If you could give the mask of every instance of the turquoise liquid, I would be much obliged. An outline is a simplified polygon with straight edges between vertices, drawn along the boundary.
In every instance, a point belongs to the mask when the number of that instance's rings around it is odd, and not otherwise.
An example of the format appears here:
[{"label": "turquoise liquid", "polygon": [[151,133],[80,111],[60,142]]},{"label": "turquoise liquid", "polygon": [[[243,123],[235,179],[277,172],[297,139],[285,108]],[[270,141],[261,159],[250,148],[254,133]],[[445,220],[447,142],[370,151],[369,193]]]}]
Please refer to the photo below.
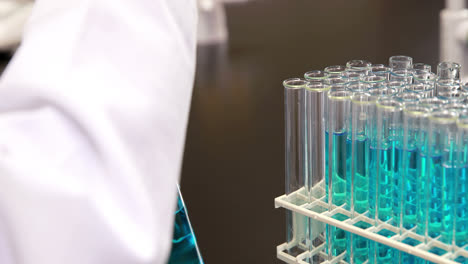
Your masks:
[{"label": "turquoise liquid", "polygon": [[[361,214],[368,211],[369,205],[369,165],[369,141],[366,137],[354,140],[354,149],[353,153],[354,159],[352,159],[353,165],[352,173],[353,175],[353,186],[354,184],[353,195],[354,211]],[[352,250],[351,256],[353,260],[352,263],[363,263],[368,260],[369,240],[360,236],[349,234],[351,243],[348,243],[348,247],[353,247],[348,250]]]},{"label": "turquoise liquid", "polygon": [[369,164],[370,166],[369,157],[369,140],[366,138],[354,140],[354,162],[353,166],[354,182],[353,180],[354,190],[353,196],[354,204],[354,211],[361,214],[366,212],[369,207]]},{"label": "turquoise liquid", "polygon": [[[349,199],[347,196],[347,189],[350,186],[346,184],[350,163],[349,159],[350,155],[350,143],[347,139],[347,133],[333,133],[332,139],[331,168],[332,177],[331,196],[329,196],[329,160],[328,144],[329,136],[326,132],[326,140],[327,144],[326,151],[326,162],[328,166],[326,166],[326,183],[327,199],[330,198],[332,203],[339,206],[345,204]],[[328,226],[329,234],[327,238],[327,243],[329,243],[329,253],[333,256],[337,256],[346,251],[347,245],[347,236],[345,231],[341,229],[332,226]],[[341,221],[345,219],[337,219]]]},{"label": "turquoise liquid", "polygon": [[453,238],[454,224],[454,211],[455,207],[454,200],[456,195],[455,192],[455,182],[460,170],[451,162],[444,162],[442,165],[442,172],[443,186],[445,187],[442,191],[442,220],[441,237],[441,241],[447,243],[451,243]]},{"label": "turquoise liquid", "polygon": [[390,247],[378,243],[374,241],[368,243],[370,244],[369,251],[369,262],[367,263],[376,264],[385,264],[398,263],[398,258],[397,258],[395,253],[399,252],[395,250]]},{"label": "turquoise liquid", "polygon": [[401,212],[403,216],[402,223],[404,228],[409,229],[415,227],[418,223],[418,216],[420,201],[419,203],[418,178],[418,166],[419,152],[417,148],[415,147],[405,150],[397,147],[395,150],[395,156],[397,171],[395,174],[394,184],[395,186],[394,191],[396,195],[394,195],[394,215],[396,224],[401,222],[400,216]]},{"label": "turquoise liquid", "polygon": [[435,155],[431,157],[427,157],[426,155],[421,155],[421,165],[427,165],[421,168],[422,173],[421,178],[428,180],[428,184],[429,194],[427,198],[428,202],[428,217],[427,215],[428,225],[427,227],[428,231],[428,235],[433,238],[437,237],[441,234],[442,226],[442,190],[443,186],[442,167],[442,155]]},{"label": "turquoise liquid", "polygon": [[468,194],[467,189],[468,185],[467,170],[467,166],[464,164],[460,164],[459,176],[459,180],[456,185],[456,189],[457,193],[455,204],[456,208],[455,209],[455,232],[456,230],[455,241],[457,246],[461,247],[467,244],[468,240]]},{"label": "turquoise liquid", "polygon": [[174,231],[172,243],[172,248],[168,264],[203,264],[203,261],[199,252],[195,237],[187,214],[185,209],[185,205],[179,191],[178,198],[177,209],[175,214],[175,218]]},{"label": "turquoise liquid", "polygon": [[393,216],[392,197],[393,199],[393,175],[394,165],[393,144],[382,149],[377,149],[370,146],[370,153],[369,157],[370,161],[369,172],[370,177],[369,180],[369,207],[370,217],[379,219],[383,221],[390,220]]}]

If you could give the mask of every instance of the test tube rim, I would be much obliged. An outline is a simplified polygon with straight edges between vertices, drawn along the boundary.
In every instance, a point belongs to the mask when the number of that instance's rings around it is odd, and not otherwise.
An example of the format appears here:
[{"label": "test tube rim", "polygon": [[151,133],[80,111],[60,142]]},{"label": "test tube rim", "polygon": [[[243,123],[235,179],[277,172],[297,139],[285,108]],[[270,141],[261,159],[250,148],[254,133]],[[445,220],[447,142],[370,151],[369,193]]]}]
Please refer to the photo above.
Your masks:
[{"label": "test tube rim", "polygon": [[389,58],[389,66],[391,69],[395,69],[392,67],[390,66],[390,62],[393,61],[409,61],[410,63],[410,67],[408,68],[394,68],[396,69],[411,69],[413,66],[413,58],[409,56],[403,55],[394,55]]},{"label": "test tube rim", "polygon": [[[330,65],[332,66],[328,66],[324,68],[324,72],[331,74],[340,74],[345,71],[346,71],[346,66],[342,65]],[[334,69],[338,69],[337,68],[341,70],[336,70]],[[333,69],[333,71],[329,71],[332,69]]]},{"label": "test tube rim", "polygon": [[[312,70],[310,71],[306,71],[308,72],[304,73],[304,78],[307,80],[322,80],[328,78],[329,74],[324,71],[320,70]],[[307,75],[311,74],[313,73],[319,73],[323,74],[323,76],[315,77],[311,77]]]},{"label": "test tube rim", "polygon": [[[413,75],[413,73],[411,69],[402,68],[398,68],[396,69],[391,71],[390,74],[394,76],[401,77],[412,77]],[[404,74],[399,73],[402,71],[404,71]]]},{"label": "test tube rim", "polygon": [[[305,84],[306,86],[308,82],[304,79],[302,78],[290,78],[283,81],[283,86],[288,89],[301,89],[305,87]],[[290,84],[290,82],[300,82],[303,84]]]},{"label": "test tube rim", "polygon": [[[310,82],[305,85],[305,89],[308,91],[318,92],[322,92],[329,91],[331,89],[331,85],[327,85],[322,83],[318,83]],[[323,88],[313,88],[309,87],[312,85],[316,85],[321,87]]]},{"label": "test tube rim", "polygon": [[[403,109],[404,114],[409,116],[412,117],[427,117],[431,112],[431,110],[423,106],[413,104],[411,105],[405,105]],[[414,108],[418,109],[419,110],[414,110]]]},{"label": "test tube rim", "polygon": [[[385,76],[371,75],[366,75],[368,76],[363,76],[361,80],[364,83],[373,84],[378,83],[382,83],[387,81],[387,78],[383,77]],[[377,78],[381,80],[379,80],[373,81],[375,80],[369,81],[365,79],[368,78]]]},{"label": "test tube rim", "polygon": [[[328,96],[329,100],[337,101],[341,101],[350,100],[352,94],[353,93],[347,90],[334,90],[330,89],[329,93],[328,91]],[[335,93],[344,93],[347,95],[341,96],[332,95]]]},{"label": "test tube rim", "polygon": [[[355,94],[351,95],[351,100],[353,104],[366,105],[371,105],[376,103],[378,98],[375,96],[368,93],[353,93]],[[372,100],[367,100],[363,101],[361,100],[357,100],[357,97],[363,98],[361,97],[365,96],[365,98],[368,98]]]},{"label": "test tube rim", "polygon": [[[429,119],[433,122],[439,124],[444,124],[444,125],[456,123],[456,122],[458,118],[458,114],[454,111],[452,111],[443,109],[441,110],[432,111],[430,115],[429,114]],[[444,117],[440,117],[437,115],[445,115]]]},{"label": "test tube rim", "polygon": [[[449,69],[453,67],[453,68],[460,69],[461,67],[462,66],[458,63],[450,61],[442,61],[444,62],[439,62],[437,66],[438,70],[441,69]],[[449,65],[451,66],[448,66]]]},{"label": "test tube rim", "polygon": [[[402,103],[408,103],[420,101],[421,97],[418,93],[412,92],[401,92],[396,95],[395,96],[396,99]],[[403,97],[415,97],[413,98],[408,98],[411,100],[406,100],[406,98],[401,98]]]},{"label": "test tube rim", "polygon": [[[358,59],[354,59],[349,61],[346,63],[346,68],[349,69],[363,70],[368,69],[372,66],[372,63],[370,61]],[[364,65],[365,66],[355,66],[349,65],[352,63],[356,63]]]},{"label": "test tube rim", "polygon": [[[396,95],[398,93],[397,89],[389,87],[380,87],[376,88],[373,88],[368,91],[371,95],[382,97],[390,97]],[[382,94],[382,93],[378,95],[372,94],[373,91],[377,91],[375,90],[392,90],[393,92],[394,93],[386,94]]]},{"label": "test tube rim", "polygon": [[[386,111],[393,112],[397,112],[402,110],[403,106],[403,104],[397,101],[392,98],[386,97],[382,98],[379,98],[381,99],[377,100],[376,106]],[[392,104],[392,106],[388,105],[385,104],[390,103]]]}]

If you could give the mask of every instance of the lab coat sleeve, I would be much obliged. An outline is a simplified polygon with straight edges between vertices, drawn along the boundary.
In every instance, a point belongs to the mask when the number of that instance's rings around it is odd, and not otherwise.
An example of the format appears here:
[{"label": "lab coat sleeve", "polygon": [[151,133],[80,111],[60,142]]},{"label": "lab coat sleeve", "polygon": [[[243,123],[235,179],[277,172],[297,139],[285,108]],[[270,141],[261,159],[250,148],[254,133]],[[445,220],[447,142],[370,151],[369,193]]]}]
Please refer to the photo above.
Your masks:
[{"label": "lab coat sleeve", "polygon": [[46,264],[165,263],[170,251],[176,195],[176,184],[180,170],[195,68],[196,5],[194,0],[38,0],[25,30],[23,43],[2,76],[0,83],[0,264]]}]

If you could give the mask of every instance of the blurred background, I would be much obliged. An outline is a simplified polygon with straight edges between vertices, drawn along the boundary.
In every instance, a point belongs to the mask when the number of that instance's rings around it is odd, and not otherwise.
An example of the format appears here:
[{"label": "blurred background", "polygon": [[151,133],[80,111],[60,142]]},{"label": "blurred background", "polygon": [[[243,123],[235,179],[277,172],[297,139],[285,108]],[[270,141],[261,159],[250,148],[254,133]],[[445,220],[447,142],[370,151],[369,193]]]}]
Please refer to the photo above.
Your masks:
[{"label": "blurred background", "polygon": [[[276,246],[285,241],[285,215],[282,209],[274,209],[274,198],[284,193],[284,145],[283,92],[282,81],[287,78],[301,76],[308,70],[322,69],[328,65],[343,64],[352,59],[365,59],[375,63],[387,63],[390,55],[407,55],[413,57],[415,62],[425,62],[435,67],[439,59],[439,14],[444,6],[444,1],[407,0],[331,0],[323,1],[301,0],[255,0],[224,4],[228,36],[224,34],[225,42],[215,43],[208,41],[198,47],[197,68],[181,180],[181,188],[205,263],[281,263],[276,258]],[[11,53],[5,52],[0,55],[0,70],[8,61]]]}]

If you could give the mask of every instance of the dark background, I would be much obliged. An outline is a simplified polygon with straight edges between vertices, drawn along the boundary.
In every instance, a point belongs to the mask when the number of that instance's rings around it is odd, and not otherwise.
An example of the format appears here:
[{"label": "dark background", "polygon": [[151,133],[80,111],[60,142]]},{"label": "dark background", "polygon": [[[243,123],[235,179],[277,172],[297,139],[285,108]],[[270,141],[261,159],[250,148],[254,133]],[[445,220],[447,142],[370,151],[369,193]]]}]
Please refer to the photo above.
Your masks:
[{"label": "dark background", "polygon": [[204,259],[208,263],[238,264],[243,263],[281,263],[276,258],[275,247],[285,241],[285,215],[283,209],[274,209],[274,198],[284,193],[284,158],[283,95],[282,80],[301,75],[308,70],[321,69],[328,65],[343,64],[350,59],[367,59],[374,63],[388,63],[388,56],[401,54],[412,56],[415,62],[427,62],[435,68],[439,58],[439,13],[445,1],[411,0],[322,0],[262,0],[227,6],[227,15],[230,37],[228,46],[210,46],[200,47],[198,53],[197,72],[189,122],[182,177],[182,190]]},{"label": "dark background", "polygon": [[[205,262],[229,264],[250,263],[277,263],[275,247],[285,241],[285,215],[283,209],[274,209],[273,199],[284,193],[284,160],[283,93],[282,80],[291,77],[298,77],[308,70],[321,69],[328,65],[343,64],[350,59],[367,59],[374,63],[387,63],[390,55],[408,55],[413,57],[415,62],[427,62],[435,68],[439,55],[439,13],[445,1],[430,0],[258,0],[246,3],[227,6],[227,16],[230,39],[227,45],[199,47],[196,78],[192,102],[183,167],[181,187]],[[10,58],[4,54],[0,54],[0,71]]]}]

